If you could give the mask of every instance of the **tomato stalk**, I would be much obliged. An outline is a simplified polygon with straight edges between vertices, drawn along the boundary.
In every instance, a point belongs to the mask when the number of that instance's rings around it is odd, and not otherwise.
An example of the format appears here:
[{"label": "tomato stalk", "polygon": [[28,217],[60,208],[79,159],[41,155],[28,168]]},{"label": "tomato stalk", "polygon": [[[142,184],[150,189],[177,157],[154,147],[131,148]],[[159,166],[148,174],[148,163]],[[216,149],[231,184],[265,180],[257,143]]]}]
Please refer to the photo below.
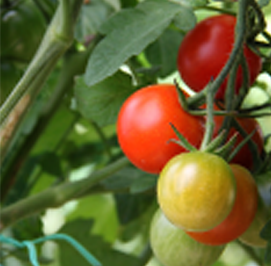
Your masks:
[{"label": "tomato stalk", "polygon": [[[95,45],[98,40],[94,39],[92,43],[88,47],[86,51],[74,54],[69,53],[65,55],[62,69],[60,73],[59,80],[47,104],[44,108],[41,113],[42,113],[33,129],[21,146],[16,147],[17,152],[14,158],[12,158],[12,162],[6,162],[5,165],[9,165],[2,171],[1,190],[1,200],[3,200],[8,192],[10,187],[14,182],[16,178],[21,165],[23,165],[28,156],[29,153],[52,118],[59,107],[64,95],[67,91],[72,89],[72,85],[74,82],[74,77],[77,75],[82,73],[85,67],[87,60]],[[75,120],[74,122],[78,120],[75,116]],[[14,165],[19,167],[13,167]]]},{"label": "tomato stalk", "polygon": [[[10,144],[11,140],[22,121],[30,105],[55,66],[58,60],[68,48],[71,44],[73,40],[73,31],[74,21],[78,14],[79,9],[82,3],[82,0],[73,0],[75,1],[61,0],[58,8],[37,52],[23,76],[3,105],[0,110],[1,130],[1,134],[5,135],[5,132],[10,131],[8,137],[1,143],[2,157],[6,152]],[[14,112],[16,113],[18,108],[18,104],[20,100],[24,95],[28,95],[30,103],[20,112],[16,119],[11,121],[7,119]]]},{"label": "tomato stalk", "polygon": [[53,208],[58,207],[71,200],[79,198],[85,196],[94,185],[110,176],[114,173],[118,171],[129,164],[128,158],[124,157],[117,161],[93,173],[88,177],[78,181],[65,183],[48,189],[8,206],[1,211],[0,230],[2,230],[13,223],[36,213],[43,211],[48,208]]},{"label": "tomato stalk", "polygon": [[204,135],[203,139],[201,143],[200,150],[205,150],[206,146],[211,142],[213,136],[214,128],[214,112],[213,108],[214,104],[214,94],[211,90],[212,83],[210,83],[207,87],[206,101],[207,103],[207,115],[206,126]]}]

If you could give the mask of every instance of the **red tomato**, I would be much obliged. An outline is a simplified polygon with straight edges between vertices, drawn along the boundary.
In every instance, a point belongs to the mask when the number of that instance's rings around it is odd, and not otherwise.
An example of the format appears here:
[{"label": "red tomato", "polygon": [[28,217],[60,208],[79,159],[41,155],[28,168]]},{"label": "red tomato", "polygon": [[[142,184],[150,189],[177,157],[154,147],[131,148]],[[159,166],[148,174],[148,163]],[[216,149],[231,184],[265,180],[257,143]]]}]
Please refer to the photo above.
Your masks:
[{"label": "red tomato", "polygon": [[239,165],[232,164],[230,166],[232,170],[236,180],[237,189],[236,193],[236,197],[234,205],[230,213],[224,221],[217,226],[212,229],[208,231],[202,232],[187,232],[188,235],[199,242],[211,245],[218,245],[225,244],[237,238],[241,235],[248,229],[254,218],[257,210],[258,198],[258,193],[256,184],[252,176],[248,170],[243,167]]},{"label": "red tomato", "polygon": [[203,134],[202,118],[192,116],[183,110],[178,100],[178,94],[174,85],[164,84],[159,84],[143,88],[137,91],[128,98],[123,105],[118,116],[117,129],[118,141],[124,153],[135,166],[147,172],[154,173],[159,173],[170,158],[186,150],[185,149],[169,140],[174,139],[178,139],[170,124],[171,122],[186,139],[195,146],[199,147]]},{"label": "red tomato", "polygon": [[[255,129],[255,132],[251,139],[255,143],[259,153],[260,154],[262,153],[264,145],[264,140],[262,132],[260,126],[257,121],[253,118],[238,118],[237,121],[244,131],[248,134],[252,133]],[[252,170],[254,165],[253,162],[253,154],[248,143],[246,143],[231,161],[231,163],[234,163],[239,164],[250,170]],[[220,116],[215,116],[214,118],[215,124],[214,135],[216,136],[223,123],[224,119],[224,117]],[[237,138],[235,146],[236,146],[241,143],[244,139],[244,138],[240,132],[237,136]],[[234,135],[238,131],[233,127],[230,131],[228,135],[228,139]]]},{"label": "red tomato", "polygon": [[[187,34],[180,45],[177,62],[179,72],[182,78],[189,87],[196,92],[200,91],[213,79],[219,74],[228,59],[234,44],[234,35],[236,20],[235,16],[225,15],[218,15],[206,19],[197,24],[195,28]],[[250,75],[250,85],[254,82],[261,69],[262,63],[261,58],[245,46],[244,51],[245,57],[247,61]],[[235,87],[235,91],[238,92],[242,83],[242,72],[241,67],[238,70]],[[223,99],[226,87],[227,77],[216,94],[216,99]]]}]

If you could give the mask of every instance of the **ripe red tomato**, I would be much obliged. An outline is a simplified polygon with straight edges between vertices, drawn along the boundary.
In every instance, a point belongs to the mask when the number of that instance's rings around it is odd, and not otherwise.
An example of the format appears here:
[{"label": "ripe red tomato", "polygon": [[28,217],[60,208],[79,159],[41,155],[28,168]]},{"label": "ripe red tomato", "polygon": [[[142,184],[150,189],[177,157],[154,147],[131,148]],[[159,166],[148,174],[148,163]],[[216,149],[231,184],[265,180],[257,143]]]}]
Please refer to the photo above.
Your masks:
[{"label": "ripe red tomato", "polygon": [[248,229],[254,218],[257,210],[258,198],[258,193],[256,184],[252,176],[248,170],[241,166],[235,164],[231,164],[230,166],[233,172],[236,182],[237,186],[236,197],[234,205],[230,213],[224,221],[217,226],[210,230],[203,232],[187,232],[187,234],[196,240],[202,243],[212,245],[218,245],[225,244],[237,238],[241,235]]},{"label": "ripe red tomato", "polygon": [[[200,91],[213,79],[219,74],[228,59],[234,44],[234,35],[236,20],[235,16],[225,15],[218,15],[206,19],[197,24],[195,28],[188,33],[183,40],[180,46],[177,61],[178,70],[182,78],[189,87],[196,92]],[[253,52],[246,46],[244,46],[244,52],[248,65],[250,76],[250,85],[254,82],[261,69],[262,63],[260,57]],[[238,70],[235,87],[235,91],[238,92],[242,83],[242,72],[241,67]],[[226,87],[227,77],[216,94],[216,99],[223,99]]]},{"label": "ripe red tomato", "polygon": [[183,110],[178,100],[178,94],[174,85],[166,84],[158,84],[149,86],[141,89],[132,94],[124,103],[119,114],[117,124],[117,133],[119,143],[124,153],[135,166],[147,172],[154,173],[159,173],[170,158],[186,150],[185,149],[169,140],[174,139],[178,139],[170,124],[171,122],[186,139],[195,146],[199,147],[203,134],[203,119],[198,117],[194,117]]},{"label": "ripe red tomato", "polygon": [[[264,139],[262,131],[258,122],[253,118],[238,118],[237,121],[241,128],[249,134],[253,132],[255,129],[255,132],[251,139],[256,145],[257,148],[260,155],[263,151],[264,143]],[[254,165],[253,162],[253,154],[248,143],[246,143],[230,162],[232,163],[239,164],[250,170],[252,170]],[[215,124],[214,135],[215,137],[218,133],[222,125],[225,118],[221,116],[215,116],[214,118]],[[240,133],[239,133],[236,140],[235,147],[239,144],[244,140],[244,136]],[[230,130],[228,135],[228,139],[232,137],[236,132],[238,132],[233,126]]]}]

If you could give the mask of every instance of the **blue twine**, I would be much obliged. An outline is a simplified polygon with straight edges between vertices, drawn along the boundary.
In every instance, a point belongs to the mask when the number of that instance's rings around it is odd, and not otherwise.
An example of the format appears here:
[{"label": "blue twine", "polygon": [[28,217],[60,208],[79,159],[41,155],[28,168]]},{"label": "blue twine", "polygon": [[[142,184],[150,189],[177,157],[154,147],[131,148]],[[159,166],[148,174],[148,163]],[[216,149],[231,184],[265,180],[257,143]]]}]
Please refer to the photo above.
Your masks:
[{"label": "blue twine", "polygon": [[9,238],[4,236],[0,234],[0,242],[1,242],[12,245],[18,248],[27,248],[28,250],[30,262],[31,262],[33,266],[39,266],[35,244],[38,244],[44,242],[48,240],[64,240],[73,246],[88,262],[94,266],[102,266],[101,262],[99,261],[88,251],[79,243],[76,240],[69,236],[65,234],[55,234],[46,236],[30,241],[24,241],[20,242],[12,238]]}]

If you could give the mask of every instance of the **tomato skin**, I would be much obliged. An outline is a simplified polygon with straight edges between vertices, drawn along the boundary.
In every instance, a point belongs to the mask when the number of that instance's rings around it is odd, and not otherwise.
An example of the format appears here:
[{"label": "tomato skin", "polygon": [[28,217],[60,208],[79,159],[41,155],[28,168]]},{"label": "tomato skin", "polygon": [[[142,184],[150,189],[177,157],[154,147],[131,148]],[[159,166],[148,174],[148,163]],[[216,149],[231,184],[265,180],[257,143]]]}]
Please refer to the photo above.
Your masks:
[{"label": "tomato skin", "polygon": [[236,180],[237,188],[236,199],[233,207],[230,213],[222,223],[210,230],[205,232],[187,232],[187,234],[196,240],[202,243],[210,245],[220,245],[228,243],[236,239],[246,231],[252,222],[255,216],[257,210],[258,198],[258,193],[256,184],[252,176],[248,170],[241,166],[235,164],[231,164],[230,166],[234,174]]},{"label": "tomato skin", "polygon": [[156,257],[163,265],[168,266],[187,266],[185,265],[194,266],[209,266],[213,264],[219,257],[223,251],[225,247],[224,245],[220,246],[210,246],[202,244],[196,241],[191,238],[181,229],[175,226],[169,222],[163,213],[159,208],[154,215],[151,223],[150,234],[150,243],[153,251]]},{"label": "tomato skin", "polygon": [[152,173],[159,173],[170,158],[186,150],[177,144],[170,141],[172,139],[178,139],[170,124],[171,123],[187,138],[190,143],[197,147],[199,147],[203,134],[203,119],[198,117],[194,117],[183,110],[178,100],[178,94],[174,85],[168,84],[159,84],[145,87],[132,94],[124,103],[120,110],[117,122],[117,133],[119,143],[124,153],[134,165],[144,171]]},{"label": "tomato skin", "polygon": [[157,195],[159,205],[168,219],[174,224],[179,227],[189,231],[206,231],[220,224],[229,214],[235,201],[236,187],[234,176],[228,164],[220,157],[213,154],[196,151],[198,152],[183,153],[172,158],[163,169],[159,177],[157,187]]},{"label": "tomato skin", "polygon": [[[236,20],[235,16],[227,15],[217,15],[206,19],[197,24],[195,28],[188,33],[183,40],[180,46],[178,54],[177,63],[178,69],[181,76],[185,83],[193,90],[197,92],[202,90],[211,80],[215,79],[226,63],[233,47],[234,41],[234,35]],[[247,61],[250,77],[250,85],[254,82],[262,67],[262,62],[260,57],[253,52],[245,45],[244,50],[245,57]],[[237,94],[242,84],[242,72],[241,67],[238,68],[236,81],[235,91]],[[216,98],[223,100],[226,87],[227,79],[226,78],[216,94]]]},{"label": "tomato skin", "polygon": [[31,60],[38,47],[40,43],[47,26],[44,18],[37,7],[33,1],[26,0],[19,3],[12,9],[5,12],[1,12],[1,54],[1,58],[5,58],[17,61],[27,62]]},{"label": "tomato skin", "polygon": [[[259,124],[256,119],[252,118],[237,118],[237,121],[241,128],[249,134],[253,132],[255,129],[255,132],[251,138],[251,139],[256,145],[259,155],[263,152],[264,143],[264,139],[262,131]],[[255,165],[254,166],[253,159],[253,154],[251,150],[250,151],[250,147],[249,143],[246,143],[241,149],[234,157],[231,161],[231,163],[238,164],[242,165],[243,166],[249,170],[252,170]],[[233,127],[232,127],[229,132],[228,137],[229,140],[234,134],[238,133],[235,145],[234,144],[235,147],[239,144],[244,140],[244,138],[241,133]],[[223,123],[224,119],[224,117],[220,116],[215,116],[214,119],[215,125],[214,132],[214,136],[218,136],[217,135]]]}]

